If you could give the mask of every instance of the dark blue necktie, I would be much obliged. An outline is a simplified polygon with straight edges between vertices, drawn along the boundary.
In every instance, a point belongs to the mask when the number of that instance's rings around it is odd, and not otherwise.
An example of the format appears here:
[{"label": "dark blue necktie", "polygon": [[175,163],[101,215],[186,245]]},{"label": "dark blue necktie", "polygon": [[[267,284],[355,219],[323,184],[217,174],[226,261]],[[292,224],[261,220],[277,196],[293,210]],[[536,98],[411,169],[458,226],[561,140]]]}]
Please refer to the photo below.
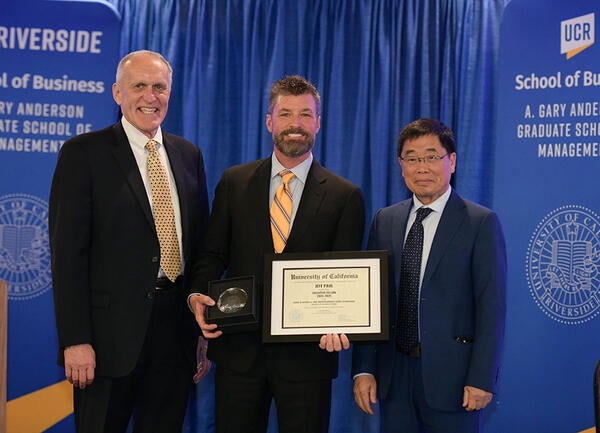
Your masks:
[{"label": "dark blue necktie", "polygon": [[421,207],[417,212],[416,218],[409,232],[404,245],[401,267],[400,296],[398,308],[398,347],[402,352],[407,353],[418,344],[419,340],[418,333],[418,307],[420,274],[422,255],[424,232],[422,222],[432,211],[432,209]]}]

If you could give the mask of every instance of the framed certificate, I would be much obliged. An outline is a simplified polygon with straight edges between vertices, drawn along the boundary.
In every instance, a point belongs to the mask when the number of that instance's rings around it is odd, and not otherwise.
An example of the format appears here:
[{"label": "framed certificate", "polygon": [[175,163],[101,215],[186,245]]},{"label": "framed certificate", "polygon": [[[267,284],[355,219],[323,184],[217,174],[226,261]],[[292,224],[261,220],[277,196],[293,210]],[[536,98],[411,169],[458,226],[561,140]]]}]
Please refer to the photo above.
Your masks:
[{"label": "framed certificate", "polygon": [[323,334],[334,333],[345,333],[352,342],[388,339],[388,284],[387,251],[296,253],[266,255],[265,264],[263,342],[318,341]]}]

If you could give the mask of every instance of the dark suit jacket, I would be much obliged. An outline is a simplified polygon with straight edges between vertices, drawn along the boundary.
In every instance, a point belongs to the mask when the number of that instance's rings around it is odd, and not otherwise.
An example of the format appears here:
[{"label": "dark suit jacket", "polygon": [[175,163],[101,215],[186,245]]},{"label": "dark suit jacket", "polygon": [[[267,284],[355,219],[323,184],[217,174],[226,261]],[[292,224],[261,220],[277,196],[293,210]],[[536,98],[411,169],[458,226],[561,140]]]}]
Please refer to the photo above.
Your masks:
[{"label": "dark suit jacket", "polygon": [[[228,277],[255,275],[258,287],[262,289],[264,274],[264,256],[274,252],[269,217],[269,189],[271,170],[271,159],[267,158],[225,170],[217,186],[207,235],[206,252],[197,270],[193,288],[198,292],[205,292],[208,280],[220,278],[225,271]],[[308,175],[299,206],[284,252],[314,252],[352,250],[360,249],[364,230],[364,200],[361,191],[357,186],[325,169],[314,160]],[[219,365],[238,372],[247,372],[256,360],[260,351],[264,350],[278,372],[285,378],[292,380],[331,378],[337,376],[337,355],[321,350],[316,343],[273,344],[262,345],[260,331],[240,334],[225,334],[209,343],[208,357]]]},{"label": "dark suit jacket", "polygon": [[[469,385],[495,393],[504,332],[506,271],[506,256],[503,232],[497,216],[490,210],[461,198],[453,191],[441,217],[432,245],[422,284],[420,302],[421,357],[425,395],[429,405],[438,410],[455,411],[461,408],[464,385]],[[396,349],[396,331],[401,259],[408,217],[413,201],[409,199],[378,211],[373,221],[369,237],[368,248],[389,250],[389,281],[396,284],[389,292],[391,339],[384,344],[358,345],[354,346],[352,375],[362,372],[374,374],[378,383],[378,392],[381,398],[385,398],[389,390]]]},{"label": "dark suit jacket", "polygon": [[[115,377],[122,376],[132,371],[140,354],[153,304],[153,296],[160,259],[160,249],[150,205],[136,161],[120,122],[105,129],[77,136],[66,142],[60,151],[50,193],[49,224],[55,309],[59,343],[59,363],[63,363],[63,347],[90,342],[96,351],[96,374]],[[163,132],[163,139],[177,187],[181,212],[183,254],[187,268],[197,257],[208,218],[208,204],[202,154],[196,146],[180,137]],[[194,334],[193,317],[187,309],[186,291],[181,289],[181,329],[190,363],[194,357]],[[185,268],[184,276],[190,274]]]}]

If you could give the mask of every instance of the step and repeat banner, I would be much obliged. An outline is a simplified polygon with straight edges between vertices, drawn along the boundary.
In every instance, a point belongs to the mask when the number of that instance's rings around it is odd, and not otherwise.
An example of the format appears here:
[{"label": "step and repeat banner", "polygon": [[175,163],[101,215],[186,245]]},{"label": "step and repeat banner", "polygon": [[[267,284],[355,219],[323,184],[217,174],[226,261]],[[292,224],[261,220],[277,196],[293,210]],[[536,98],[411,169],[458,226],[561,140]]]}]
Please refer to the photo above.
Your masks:
[{"label": "step and repeat banner", "polygon": [[497,112],[497,138],[495,158],[494,207],[502,219],[507,240],[509,265],[507,328],[499,394],[488,414],[486,432],[576,433],[594,426],[593,373],[600,354],[600,44],[596,43],[600,3],[590,0],[512,0],[505,10],[501,33],[501,50]]},{"label": "step and repeat banner", "polygon": [[[485,413],[485,433],[579,433],[594,426],[593,372],[600,353],[600,45],[595,43],[600,4],[592,0],[512,0],[506,8],[502,28],[496,129],[494,208],[502,219],[507,240],[509,267],[507,327],[499,394]],[[8,433],[72,432],[72,392],[56,362],[56,339],[52,299],[47,220],[49,186],[60,146],[72,136],[114,123],[119,113],[110,93],[119,54],[120,19],[117,12],[103,1],[75,1],[23,0],[4,3],[0,17],[0,278],[9,282],[8,350]]]},{"label": "step and repeat banner", "polygon": [[0,279],[8,281],[8,328],[7,433],[73,432],[73,422],[68,416],[72,413],[72,393],[70,385],[64,381],[64,370],[56,365],[57,340],[55,330],[51,283],[47,220],[49,188],[58,153],[62,143],[77,134],[109,125],[117,119],[118,112],[111,93],[119,53],[120,33],[120,19],[116,11],[102,1],[74,1],[20,0],[3,3],[0,15]]}]

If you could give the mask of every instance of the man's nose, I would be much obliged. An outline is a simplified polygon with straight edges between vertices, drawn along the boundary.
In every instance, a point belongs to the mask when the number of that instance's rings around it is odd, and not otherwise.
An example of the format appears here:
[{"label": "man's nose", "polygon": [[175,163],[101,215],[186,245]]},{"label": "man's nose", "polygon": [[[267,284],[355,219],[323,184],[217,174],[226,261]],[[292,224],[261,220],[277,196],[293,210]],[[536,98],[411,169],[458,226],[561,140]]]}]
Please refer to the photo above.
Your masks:
[{"label": "man's nose", "polygon": [[417,170],[420,172],[424,172],[429,170],[429,165],[425,158],[417,158]]},{"label": "man's nose", "polygon": [[157,98],[157,93],[155,89],[153,87],[149,86],[145,89],[143,95],[146,101],[152,101]]}]

